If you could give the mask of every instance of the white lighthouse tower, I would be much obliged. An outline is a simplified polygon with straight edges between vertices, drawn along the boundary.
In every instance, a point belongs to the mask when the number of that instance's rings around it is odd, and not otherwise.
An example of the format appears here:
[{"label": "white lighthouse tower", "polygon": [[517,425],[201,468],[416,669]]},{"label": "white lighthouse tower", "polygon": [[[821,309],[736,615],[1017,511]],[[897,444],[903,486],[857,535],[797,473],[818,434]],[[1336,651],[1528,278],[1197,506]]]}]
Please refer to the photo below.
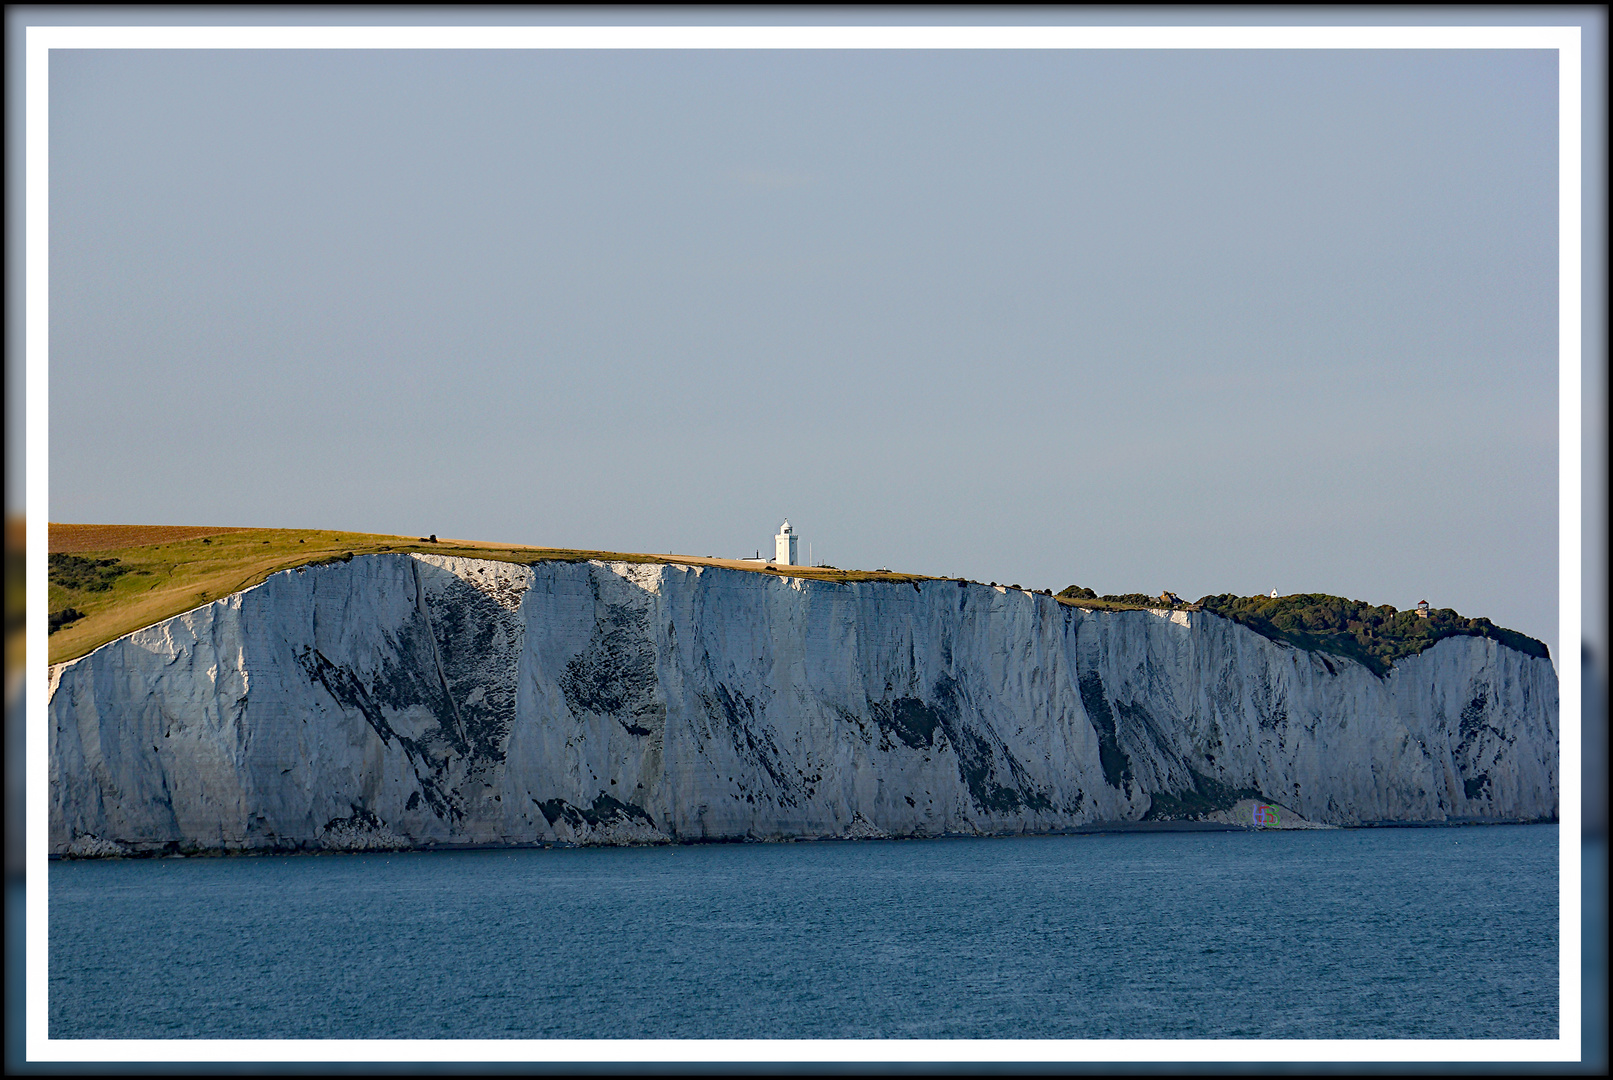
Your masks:
[{"label": "white lighthouse tower", "polygon": [[786,565],[799,565],[798,558],[798,537],[794,534],[790,523],[786,519],[775,539],[775,562]]}]

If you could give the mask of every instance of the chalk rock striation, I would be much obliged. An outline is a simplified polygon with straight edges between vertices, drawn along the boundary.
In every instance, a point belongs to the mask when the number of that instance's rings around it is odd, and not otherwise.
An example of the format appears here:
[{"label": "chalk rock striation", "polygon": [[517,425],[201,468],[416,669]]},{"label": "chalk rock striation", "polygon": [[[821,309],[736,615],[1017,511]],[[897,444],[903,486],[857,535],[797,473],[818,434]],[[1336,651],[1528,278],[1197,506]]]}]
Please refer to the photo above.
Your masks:
[{"label": "chalk rock striation", "polygon": [[1445,640],[1380,677],[1350,660],[1290,648],[1207,612],[1087,612],[1026,591],[944,581],[835,583],[672,564],[543,561],[531,566],[402,553],[301,568],[132,634],[50,671],[50,850],[68,855],[311,849],[380,850],[444,846],[1031,833],[1124,823],[1229,820],[1264,802],[1291,825],[1555,819],[1558,811],[1558,696],[1553,664],[1476,637]]}]

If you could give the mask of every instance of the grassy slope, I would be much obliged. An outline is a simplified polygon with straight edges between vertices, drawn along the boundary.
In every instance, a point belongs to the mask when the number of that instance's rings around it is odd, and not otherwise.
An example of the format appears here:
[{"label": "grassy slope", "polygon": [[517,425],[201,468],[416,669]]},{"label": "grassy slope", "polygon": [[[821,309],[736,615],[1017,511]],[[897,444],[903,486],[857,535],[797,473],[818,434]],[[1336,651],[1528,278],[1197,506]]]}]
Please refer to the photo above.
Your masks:
[{"label": "grassy slope", "polygon": [[[87,551],[67,540],[74,527],[52,524],[52,551],[70,548],[75,556],[87,559],[117,559],[124,572],[111,579],[111,588],[105,591],[64,587],[53,581],[48,592],[50,613],[72,607],[85,615],[49,636],[49,662],[55,664],[80,657],[111,640],[264,581],[272,573],[353,553],[416,552],[527,564],[537,561],[598,559],[614,561],[716,565],[762,573],[776,573],[758,565],[708,558],[530,547],[455,540],[426,543],[413,537],[312,530],[244,529],[172,542]],[[915,575],[791,567],[788,576],[833,581],[877,580],[899,582],[925,580]]]},{"label": "grassy slope", "polygon": [[1157,601],[1146,604],[1099,599],[1085,599],[1054,596],[1057,601],[1062,604],[1087,610],[1111,611],[1160,610],[1170,610],[1172,606]]}]

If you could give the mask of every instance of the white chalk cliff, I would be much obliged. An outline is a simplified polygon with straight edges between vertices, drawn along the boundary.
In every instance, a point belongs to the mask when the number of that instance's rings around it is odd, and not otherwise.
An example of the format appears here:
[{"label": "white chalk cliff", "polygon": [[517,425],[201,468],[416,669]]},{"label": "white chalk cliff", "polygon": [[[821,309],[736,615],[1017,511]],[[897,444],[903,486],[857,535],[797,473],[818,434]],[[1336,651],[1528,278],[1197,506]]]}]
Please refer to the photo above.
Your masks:
[{"label": "white chalk cliff", "polygon": [[1083,611],[1030,592],[945,581],[830,583],[716,568],[644,563],[501,563],[399,553],[283,572],[255,587],[121,638],[50,672],[50,850],[59,854],[251,850],[1021,833],[1150,820],[1227,820],[1264,801],[1294,824],[1549,819],[1558,814],[1558,694],[1553,664],[1476,636],[1447,639],[1379,676],[1351,660],[1290,648],[1207,612]]}]

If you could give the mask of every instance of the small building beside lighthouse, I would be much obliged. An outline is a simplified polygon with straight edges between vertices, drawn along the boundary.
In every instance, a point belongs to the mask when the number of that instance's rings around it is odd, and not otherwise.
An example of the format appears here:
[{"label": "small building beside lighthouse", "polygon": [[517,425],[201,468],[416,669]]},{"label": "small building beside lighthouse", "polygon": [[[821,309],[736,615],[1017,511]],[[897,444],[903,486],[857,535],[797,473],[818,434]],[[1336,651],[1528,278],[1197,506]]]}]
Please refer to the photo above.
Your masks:
[{"label": "small building beside lighthouse", "polygon": [[786,519],[775,539],[775,562],[784,565],[800,565],[798,558],[798,538],[787,519]]}]

